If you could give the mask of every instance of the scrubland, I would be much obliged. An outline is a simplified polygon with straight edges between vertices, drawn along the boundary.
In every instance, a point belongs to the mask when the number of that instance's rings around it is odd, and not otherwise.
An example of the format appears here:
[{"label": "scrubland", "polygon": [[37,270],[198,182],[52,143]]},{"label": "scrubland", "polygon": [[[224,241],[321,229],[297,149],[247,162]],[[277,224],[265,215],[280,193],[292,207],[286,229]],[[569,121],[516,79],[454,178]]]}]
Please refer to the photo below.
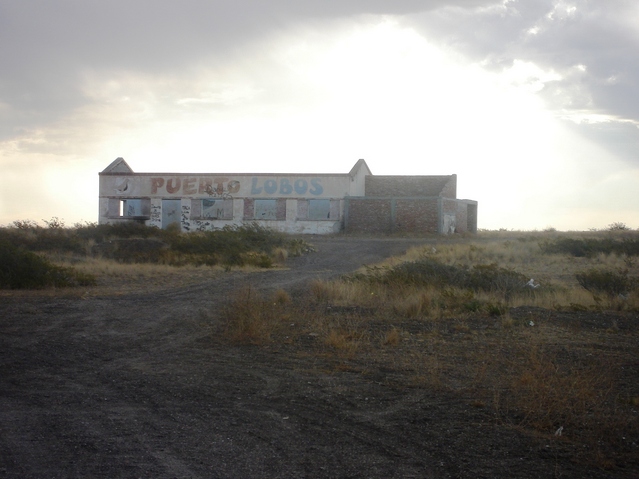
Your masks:
[{"label": "scrubland", "polygon": [[[37,284],[44,291],[98,298],[148,291],[156,294],[205,282],[208,286],[197,289],[198,301],[205,301],[204,292],[231,272],[246,279],[225,287],[222,299],[200,309],[188,333],[197,336],[197,348],[235,348],[240,356],[259,354],[287,359],[298,374],[336,378],[346,374],[388,390],[386,400],[423,391],[462,403],[503,430],[511,431],[539,445],[540,456],[547,450],[556,463],[555,477],[571,477],[569,463],[583,471],[599,471],[597,477],[637,477],[639,469],[639,233],[622,228],[584,232],[481,232],[476,235],[412,238],[421,245],[378,263],[365,264],[359,270],[309,281],[306,274],[295,287],[278,287],[278,282],[258,271],[279,269],[282,277],[296,274],[295,257],[319,255],[311,240],[276,235],[255,226],[213,235],[155,231],[156,237],[145,236],[147,231],[133,228],[130,234],[90,225],[70,230],[59,225],[43,229],[27,222],[3,229],[0,239],[7,246],[3,262],[23,255],[33,263],[35,255],[68,280],[61,284]],[[269,361],[244,366],[268,377]],[[449,419],[458,423],[465,417],[456,406]],[[339,241],[357,243],[359,238],[340,237]],[[342,253],[355,256],[356,248]],[[497,465],[493,477],[501,477]],[[342,271],[333,263],[331,270]]]},{"label": "scrubland", "polygon": [[226,337],[233,342],[271,347],[286,344],[294,354],[312,355],[329,360],[335,371],[351,371],[401,387],[434,389],[463,396],[471,406],[490,411],[495,420],[528,434],[571,446],[575,460],[606,469],[639,468],[639,331],[638,256],[639,235],[634,231],[576,233],[485,232],[473,237],[431,243],[333,280],[312,282],[305,294],[294,297],[281,290],[266,297],[253,290],[239,291],[224,315]]}]

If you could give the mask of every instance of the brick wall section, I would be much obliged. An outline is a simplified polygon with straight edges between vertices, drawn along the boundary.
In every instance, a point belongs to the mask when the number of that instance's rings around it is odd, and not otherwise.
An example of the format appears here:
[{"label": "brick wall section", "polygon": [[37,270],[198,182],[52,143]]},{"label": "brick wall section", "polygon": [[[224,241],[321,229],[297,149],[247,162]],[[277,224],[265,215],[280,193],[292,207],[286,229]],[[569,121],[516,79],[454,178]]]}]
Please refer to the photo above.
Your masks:
[{"label": "brick wall section", "polygon": [[358,197],[346,198],[347,217],[345,226],[346,232],[385,233],[391,232],[391,200],[387,198],[383,199],[373,199]]},{"label": "brick wall section", "polygon": [[476,201],[468,202],[467,211],[467,218],[468,232],[473,233],[477,233],[478,211],[478,204]]},{"label": "brick wall section", "polygon": [[424,199],[395,199],[395,231],[403,232],[437,233],[439,224],[438,203],[438,198],[428,198]]},{"label": "brick wall section", "polygon": [[444,199],[443,202],[442,209],[444,214],[448,214],[455,215],[455,232],[460,233],[470,232],[473,233],[477,233],[477,202],[470,200],[452,200]]},{"label": "brick wall section", "polygon": [[451,198],[456,198],[456,175],[451,175],[447,176],[367,176],[365,183],[365,195],[369,197],[426,197],[441,196]]},{"label": "brick wall section", "polygon": [[286,199],[284,198],[278,198],[276,201],[276,216],[277,220],[283,221],[286,220]]},{"label": "brick wall section", "polygon": [[458,232],[462,232],[477,233],[477,218],[478,202],[471,200],[460,200],[459,204],[458,211],[463,210],[463,213],[458,213],[459,218],[463,217],[464,224],[463,222],[464,229]]},{"label": "brick wall section", "polygon": [[450,198],[454,199],[457,198],[456,188],[457,180],[457,175],[453,173],[449,178],[441,192],[441,196],[446,198]]},{"label": "brick wall section", "polygon": [[244,210],[243,219],[246,220],[250,220],[254,219],[254,199],[252,198],[245,198],[244,201]]},{"label": "brick wall section", "polygon": [[385,198],[359,198],[348,198],[346,203],[347,215],[345,226],[346,232],[377,233],[404,232],[438,233],[439,229],[438,197],[397,199]]},{"label": "brick wall section", "polygon": [[352,197],[346,198],[345,213],[345,231],[352,233],[375,233],[409,232],[434,234],[447,232],[446,228],[450,221],[454,221],[455,232],[460,233],[468,232],[475,233],[477,229],[477,202],[468,200],[460,200],[436,197],[424,198],[381,198]]},{"label": "brick wall section", "polygon": [[447,199],[443,199],[442,202],[442,212],[445,214],[449,214],[454,215],[457,213],[457,209],[458,201],[454,200]]},{"label": "brick wall section", "polygon": [[297,199],[297,219],[304,220],[308,218],[308,202],[306,199],[300,198],[301,199]]},{"label": "brick wall section", "polygon": [[456,224],[456,233],[464,233],[468,231],[468,205],[460,202],[457,203]]}]

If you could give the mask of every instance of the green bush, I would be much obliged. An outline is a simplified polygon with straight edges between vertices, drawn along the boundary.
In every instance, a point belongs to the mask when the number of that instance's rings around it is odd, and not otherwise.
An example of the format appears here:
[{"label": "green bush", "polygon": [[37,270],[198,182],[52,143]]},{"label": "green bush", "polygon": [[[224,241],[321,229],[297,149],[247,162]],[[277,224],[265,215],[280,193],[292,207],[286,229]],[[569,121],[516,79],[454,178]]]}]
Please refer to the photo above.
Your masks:
[{"label": "green bush", "polygon": [[164,230],[135,222],[99,225],[95,223],[76,224],[73,228],[66,228],[62,220],[54,217],[42,227],[30,220],[15,221],[12,226],[0,228],[0,241],[29,251],[60,252],[78,255],[92,254],[126,263],[158,263],[175,265],[196,264],[235,266],[250,265],[267,268],[274,264],[272,256],[276,249],[286,250],[292,257],[314,250],[306,242],[262,227],[255,223],[241,226],[229,226],[218,230],[187,233],[180,232],[179,224]]},{"label": "green bush", "polygon": [[0,228],[0,239],[6,241],[14,246],[24,248],[31,251],[64,252],[83,254],[85,250],[84,245],[84,240],[77,235],[76,229],[64,227],[64,223],[56,217],[44,222],[49,226],[45,228],[39,226],[34,222],[28,220],[14,221],[13,227],[5,228]]},{"label": "green bush", "polygon": [[440,288],[454,287],[474,291],[500,292],[507,297],[513,294],[530,292],[526,287],[527,277],[522,274],[509,269],[503,268],[495,264],[485,265],[478,265],[471,267],[444,264],[434,259],[424,258],[416,261],[402,263],[390,268],[371,267],[365,272],[344,277],[351,281],[363,281],[393,286],[430,286]]},{"label": "green bush", "polygon": [[500,267],[494,264],[488,265],[476,265],[468,271],[465,279],[466,287],[473,290],[494,291],[502,292],[507,295],[514,293],[528,291],[525,287],[528,278],[522,274],[506,268]]},{"label": "green bush", "polygon": [[84,286],[95,284],[95,279],[92,275],[81,274],[72,269],[54,265],[44,258],[32,252],[23,250],[3,241],[0,245],[0,289],[38,289],[48,287],[66,287],[79,285]]},{"label": "green bush", "polygon": [[610,231],[627,231],[631,229],[625,223],[621,222],[613,222],[607,226],[607,230]]},{"label": "green bush", "polygon": [[92,240],[97,243],[101,243],[116,238],[120,239],[133,238],[147,238],[160,236],[163,232],[157,228],[149,227],[137,222],[124,222],[126,223],[108,224],[99,225],[94,223],[76,226],[75,233],[78,237],[85,241]]},{"label": "green bush", "polygon": [[627,270],[614,271],[603,269],[594,268],[575,275],[576,279],[583,288],[594,294],[606,294],[612,297],[620,295],[625,295],[637,287],[637,282],[636,278],[629,277]]},{"label": "green bush", "polygon": [[215,264],[219,263],[230,266],[240,266],[248,264],[265,268],[273,266],[273,260],[268,256],[278,247],[298,251],[301,249],[300,240],[291,240],[285,235],[262,227],[256,224],[238,226],[228,226],[219,230],[178,234],[167,238],[173,252],[194,257],[206,264]]},{"label": "green bush", "polygon": [[115,260],[124,263],[163,263],[170,262],[167,244],[156,238],[119,238],[107,241],[94,246],[92,249],[92,253],[101,257]]},{"label": "green bush", "polygon": [[601,253],[606,254],[612,254],[632,256],[639,256],[639,239],[627,238],[620,240],[612,238],[602,238],[598,239],[592,238],[584,238],[580,239],[570,238],[562,238],[551,241],[548,241],[540,243],[541,252],[548,254],[568,254],[577,257],[591,257]]}]

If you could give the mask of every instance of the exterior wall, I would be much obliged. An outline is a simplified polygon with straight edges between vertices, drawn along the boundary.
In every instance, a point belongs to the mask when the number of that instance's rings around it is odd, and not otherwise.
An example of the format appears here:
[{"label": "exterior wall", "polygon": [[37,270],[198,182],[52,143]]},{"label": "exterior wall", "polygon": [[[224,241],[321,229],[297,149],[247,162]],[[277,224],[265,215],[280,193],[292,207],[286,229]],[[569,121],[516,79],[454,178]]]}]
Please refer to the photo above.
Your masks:
[{"label": "exterior wall", "polygon": [[401,232],[438,233],[440,229],[440,199],[436,197],[422,198],[379,198],[360,197],[346,199],[344,228],[347,233],[382,233]]},{"label": "exterior wall", "polygon": [[439,202],[438,198],[408,198],[404,199],[396,199],[394,229],[399,232],[437,233],[439,230]]},{"label": "exterior wall", "polygon": [[455,199],[457,196],[456,188],[457,184],[457,175],[453,174],[449,178],[446,182],[440,194],[442,197]]},{"label": "exterior wall", "polygon": [[[134,220],[158,227],[166,227],[166,220],[162,218],[163,201],[171,199],[181,200],[181,229],[185,231],[206,230],[255,221],[266,227],[281,231],[320,234],[340,231],[343,219],[343,198],[352,194],[363,195],[364,177],[371,172],[366,168],[354,172],[354,176],[348,174],[334,175],[254,175],[232,174],[226,175],[186,174],[136,174],[118,164],[116,169],[100,174],[100,200],[99,223],[114,223]],[[226,205],[220,207],[224,214],[214,218],[202,217],[202,200],[218,200]],[[326,200],[328,210],[325,218],[308,217],[310,200]],[[256,207],[256,201],[274,200],[273,215],[260,216],[260,204]],[[144,212],[141,207],[130,209],[140,214],[132,215],[122,210],[125,205],[136,201],[145,206]]]},{"label": "exterior wall", "polygon": [[344,228],[347,233],[388,233],[392,232],[405,233],[447,234],[477,231],[476,215],[477,203],[469,200],[460,200],[437,197],[405,198],[381,198],[360,197],[346,199]]},{"label": "exterior wall", "polygon": [[365,188],[366,196],[381,197],[432,197],[441,196],[451,198],[456,198],[456,175],[448,176],[367,176]]},{"label": "exterior wall", "polygon": [[364,160],[359,160],[348,174],[297,175],[293,174],[193,174],[134,173],[122,158],[118,158],[99,175],[99,224],[135,221],[159,228],[165,228],[174,223],[183,231],[201,231],[254,222],[271,229],[284,232],[306,234],[324,234],[342,231],[373,233],[407,232],[428,233],[477,232],[477,203],[472,200],[456,200],[456,175],[444,176],[373,176]]},{"label": "exterior wall", "polygon": [[365,191],[352,191],[350,177],[346,175],[315,175],[311,176],[283,175],[227,175],[223,176],[203,175],[187,175],[117,173],[100,176],[100,197],[130,197],[193,198],[229,197],[246,198],[285,198],[300,197],[304,198],[335,197],[340,198],[350,194],[363,194]]},{"label": "exterior wall", "polygon": [[459,203],[464,205],[463,210],[465,216],[465,220],[466,229],[458,232],[478,233],[477,232],[478,206],[478,202],[471,200],[460,200]]},{"label": "exterior wall", "polygon": [[348,232],[371,233],[388,233],[392,231],[392,202],[390,198],[379,198],[381,199],[359,197],[346,198],[344,230]]},{"label": "exterior wall", "polygon": [[458,233],[477,233],[477,202],[470,200],[453,200],[445,199],[443,202],[443,211],[444,219],[443,234]]}]

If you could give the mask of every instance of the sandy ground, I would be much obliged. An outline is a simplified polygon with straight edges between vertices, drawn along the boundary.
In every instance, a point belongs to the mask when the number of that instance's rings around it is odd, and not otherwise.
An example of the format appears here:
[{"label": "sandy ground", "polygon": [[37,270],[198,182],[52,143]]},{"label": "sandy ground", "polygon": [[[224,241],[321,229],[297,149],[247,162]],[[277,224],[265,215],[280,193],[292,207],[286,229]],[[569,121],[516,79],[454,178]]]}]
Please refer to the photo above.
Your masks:
[{"label": "sandy ground", "polygon": [[316,278],[328,279],[434,239],[364,239],[337,237],[309,239],[319,251],[289,261],[288,269],[253,273],[237,272],[215,274],[187,286],[177,284],[144,288],[143,283],[122,294],[8,294],[0,295],[0,478],[531,478],[568,477],[581,478],[639,477],[638,471],[608,472],[572,463],[560,449],[548,450],[543,441],[495,421],[489,410],[473,407],[464,396],[390,384],[376,375],[330,370],[314,355],[291,354],[287,348],[234,345],[217,336],[215,318],[234,290],[248,285],[263,290],[281,288],[294,293]]}]

